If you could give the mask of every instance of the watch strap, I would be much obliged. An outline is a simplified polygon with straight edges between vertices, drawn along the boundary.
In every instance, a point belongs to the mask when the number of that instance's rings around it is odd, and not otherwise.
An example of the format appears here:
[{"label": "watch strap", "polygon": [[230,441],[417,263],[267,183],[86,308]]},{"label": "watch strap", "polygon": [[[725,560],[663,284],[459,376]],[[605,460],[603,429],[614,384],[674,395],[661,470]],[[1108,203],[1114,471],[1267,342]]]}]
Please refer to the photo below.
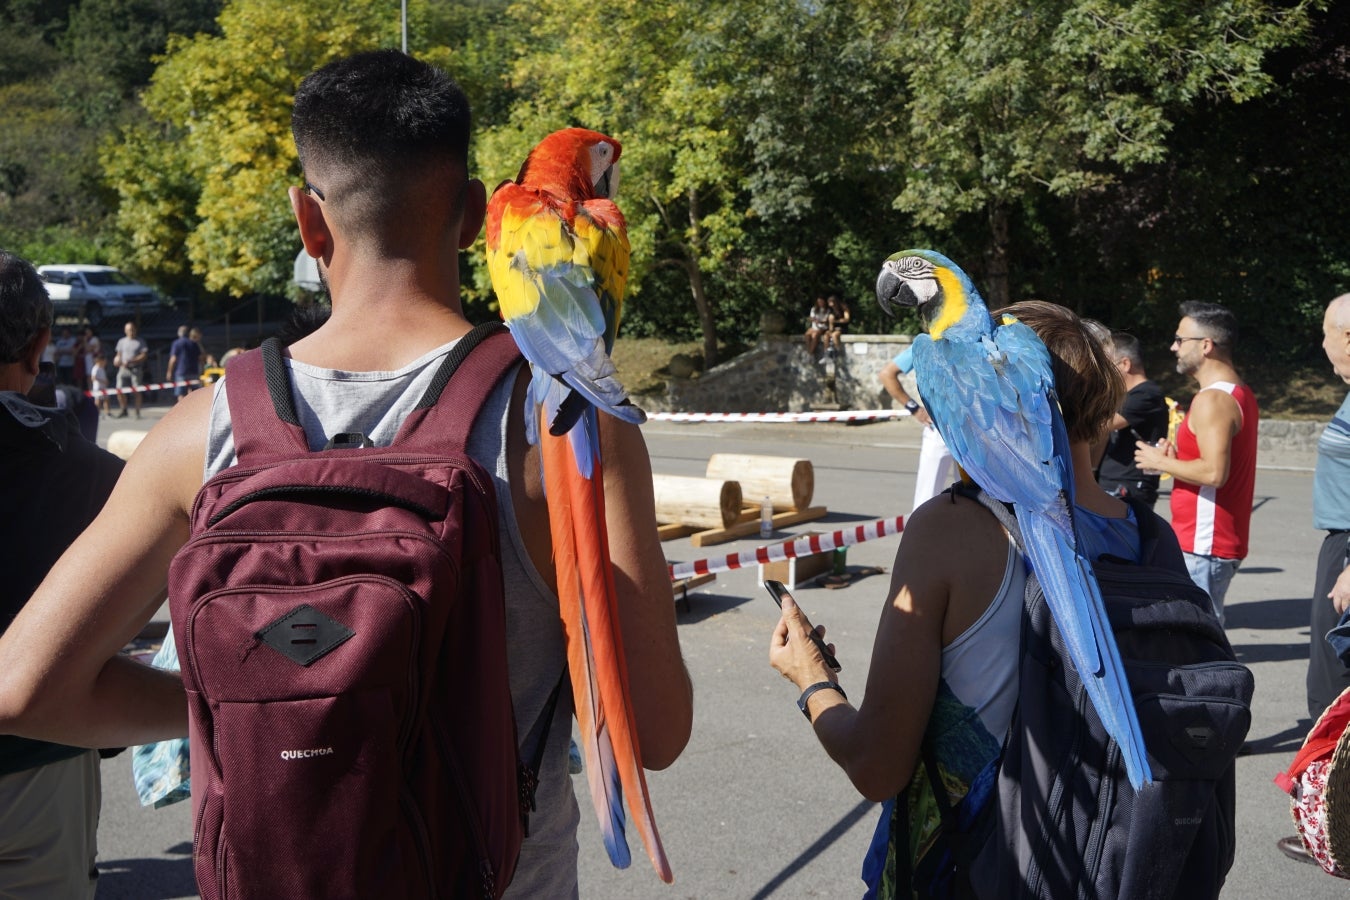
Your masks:
[{"label": "watch strap", "polygon": [[847,702],[847,696],[843,688],[836,682],[827,680],[815,683],[807,687],[802,693],[797,702],[799,708],[808,721],[812,720],[808,705],[809,698],[818,691],[828,689],[837,691]]}]

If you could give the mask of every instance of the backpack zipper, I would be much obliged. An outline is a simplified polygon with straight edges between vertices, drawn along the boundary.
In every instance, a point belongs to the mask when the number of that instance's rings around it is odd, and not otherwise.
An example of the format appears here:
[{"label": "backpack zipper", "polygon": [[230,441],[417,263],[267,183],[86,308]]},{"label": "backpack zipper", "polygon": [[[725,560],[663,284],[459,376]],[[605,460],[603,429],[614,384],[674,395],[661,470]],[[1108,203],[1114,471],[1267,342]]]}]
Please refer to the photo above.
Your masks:
[{"label": "backpack zipper", "polygon": [[478,861],[482,897],[489,900],[495,896],[495,872],[490,861],[486,840],[482,832],[465,783],[462,768],[444,730],[444,723],[437,721],[433,726],[437,746],[441,753],[446,769],[450,772],[462,818],[468,823]]},{"label": "backpack zipper", "polygon": [[1087,885],[1095,885],[1109,824],[1109,816],[1100,815],[1104,811],[1109,811],[1114,800],[1116,781],[1111,775],[1121,763],[1121,751],[1114,740],[1108,740],[1107,755],[1097,798],[1097,810],[1099,814],[1094,816],[1085,849],[1083,877],[1080,883],[1080,897],[1086,897]]},{"label": "backpack zipper", "polygon": [[[1062,761],[1056,768],[1056,774],[1047,804],[1047,813],[1042,822],[1040,837],[1033,855],[1034,867],[1029,874],[1028,894],[1034,896],[1039,893],[1046,863],[1051,827],[1057,832],[1064,813],[1065,778],[1070,775]],[[1077,714],[1074,718],[1074,740],[1065,758],[1077,758],[1081,752],[1086,720],[1087,695],[1084,690],[1078,702]]]},{"label": "backpack zipper", "polygon": [[406,783],[400,783],[399,794],[399,804],[403,809],[404,817],[409,823],[428,893],[432,897],[436,896],[434,874],[431,863],[430,840],[426,825]]}]

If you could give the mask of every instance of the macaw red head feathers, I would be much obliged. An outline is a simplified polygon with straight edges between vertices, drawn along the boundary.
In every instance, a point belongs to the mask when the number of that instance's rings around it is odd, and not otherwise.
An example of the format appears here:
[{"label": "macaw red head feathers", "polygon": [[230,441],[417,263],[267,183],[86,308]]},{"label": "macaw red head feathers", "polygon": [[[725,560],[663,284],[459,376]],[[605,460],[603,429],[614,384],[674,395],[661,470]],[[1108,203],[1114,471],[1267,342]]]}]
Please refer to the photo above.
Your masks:
[{"label": "macaw red head feathers", "polygon": [[520,185],[577,200],[614,199],[618,186],[618,162],[622,148],[618,141],[601,133],[581,128],[567,128],[548,135],[530,152],[516,180]]}]

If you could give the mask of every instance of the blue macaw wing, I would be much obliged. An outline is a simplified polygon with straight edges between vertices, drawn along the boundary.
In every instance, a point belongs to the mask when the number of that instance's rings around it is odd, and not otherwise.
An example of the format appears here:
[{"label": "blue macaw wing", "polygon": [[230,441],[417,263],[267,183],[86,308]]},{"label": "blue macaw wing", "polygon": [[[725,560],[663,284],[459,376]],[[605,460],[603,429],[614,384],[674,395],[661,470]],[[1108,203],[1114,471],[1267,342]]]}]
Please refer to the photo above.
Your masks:
[{"label": "blue macaw wing", "polygon": [[960,467],[994,498],[1040,510],[1051,508],[1066,482],[1067,438],[1064,459],[1057,460],[1053,423],[1058,413],[1047,396],[1053,383],[1048,352],[1030,329],[1016,322],[974,342],[934,341],[923,334],[914,340],[915,364],[920,392],[933,419]]},{"label": "blue macaw wing", "polygon": [[1102,722],[1121,748],[1131,782],[1138,788],[1151,777],[1132,697],[1091,565],[1078,551],[1073,519],[1073,482],[1068,436],[1055,395],[1050,357],[1044,345],[1028,326],[1010,321],[973,341],[933,340],[923,335],[915,340],[915,364],[920,390],[930,413],[957,463],[993,498],[1012,503],[1023,534],[1023,548],[1039,580],[1069,656]]}]

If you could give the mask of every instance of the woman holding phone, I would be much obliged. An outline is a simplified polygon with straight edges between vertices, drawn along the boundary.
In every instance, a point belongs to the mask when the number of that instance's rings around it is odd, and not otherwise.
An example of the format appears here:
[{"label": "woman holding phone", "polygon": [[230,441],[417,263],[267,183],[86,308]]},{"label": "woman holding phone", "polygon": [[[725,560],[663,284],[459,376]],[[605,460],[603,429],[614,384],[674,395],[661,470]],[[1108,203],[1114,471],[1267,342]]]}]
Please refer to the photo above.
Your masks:
[{"label": "woman holding phone", "polygon": [[[930,779],[923,776],[922,747],[932,748],[953,804],[966,796],[975,809],[992,787],[993,775],[1017,700],[1018,651],[1026,567],[1011,537],[978,500],[945,492],[913,511],[896,555],[889,592],[876,633],[865,692],[855,707],[807,634],[809,627],[790,598],[782,600],[782,615],[771,638],[770,663],[802,692],[801,705],[823,747],[867,799],[886,803],[863,873],[871,896],[943,896],[951,887],[950,866],[941,862],[947,851]],[[1102,492],[1094,482],[1090,448],[1115,413],[1124,391],[1120,373],[1073,312],[1053,304],[1029,301],[1000,310],[1027,324],[1043,339],[1053,357],[1055,380],[1070,441],[1080,527],[1107,540],[1122,533],[1138,555],[1138,530],[1128,505]],[[909,784],[903,804],[893,802]],[[1128,548],[1110,550],[1131,559]]]}]

